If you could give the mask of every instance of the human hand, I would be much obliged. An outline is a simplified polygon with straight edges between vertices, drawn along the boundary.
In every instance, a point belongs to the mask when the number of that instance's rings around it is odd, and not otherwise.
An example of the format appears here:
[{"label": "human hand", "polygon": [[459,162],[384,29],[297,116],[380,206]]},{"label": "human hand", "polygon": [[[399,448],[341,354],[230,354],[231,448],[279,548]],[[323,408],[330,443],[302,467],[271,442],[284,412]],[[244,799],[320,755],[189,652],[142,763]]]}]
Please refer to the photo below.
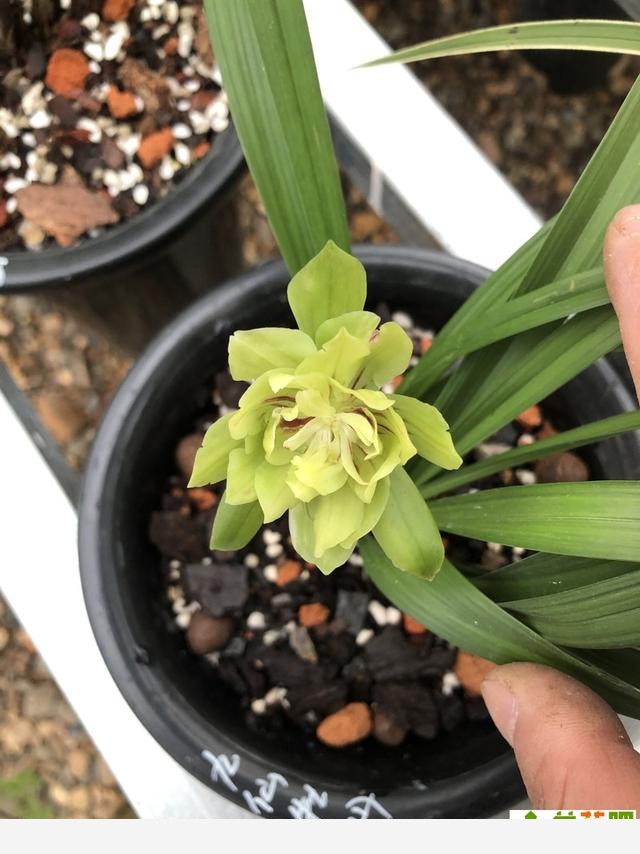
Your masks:
[{"label": "human hand", "polygon": [[[489,674],[482,687],[483,697],[498,729],[513,748],[532,804],[539,809],[573,809],[580,808],[635,809],[640,813],[640,756],[634,750],[617,716],[605,702],[588,688],[566,675],[544,666],[524,663],[499,666]],[[625,352],[637,392],[640,397],[640,204],[621,209],[609,226],[604,245],[604,269],[610,296],[619,319]]]}]

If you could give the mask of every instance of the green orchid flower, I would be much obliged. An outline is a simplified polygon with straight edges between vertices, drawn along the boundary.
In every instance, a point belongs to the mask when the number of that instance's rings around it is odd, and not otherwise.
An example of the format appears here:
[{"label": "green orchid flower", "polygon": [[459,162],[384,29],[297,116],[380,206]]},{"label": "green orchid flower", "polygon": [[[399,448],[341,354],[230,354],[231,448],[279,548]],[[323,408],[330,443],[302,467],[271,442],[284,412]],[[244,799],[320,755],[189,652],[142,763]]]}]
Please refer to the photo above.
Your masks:
[{"label": "green orchid flower", "polygon": [[215,516],[211,546],[222,551],[243,548],[263,524],[274,521],[288,511],[293,546],[302,557],[328,573],[348,560],[360,538],[371,532],[396,567],[432,579],[444,560],[442,540],[430,510],[403,466],[416,454],[445,469],[456,469],[462,464],[443,416],[433,406],[402,395],[384,393],[380,388],[408,368],[412,353],[411,339],[396,322],[381,323],[378,315],[365,310],[366,272],[359,261],[329,241],[321,252],[293,277],[288,289],[288,299],[299,329],[266,328],[235,332],[229,342],[229,365],[232,378],[252,383],[239,401],[239,409],[220,418],[210,427],[197,454],[189,487],[201,486],[226,480],[226,489]]}]

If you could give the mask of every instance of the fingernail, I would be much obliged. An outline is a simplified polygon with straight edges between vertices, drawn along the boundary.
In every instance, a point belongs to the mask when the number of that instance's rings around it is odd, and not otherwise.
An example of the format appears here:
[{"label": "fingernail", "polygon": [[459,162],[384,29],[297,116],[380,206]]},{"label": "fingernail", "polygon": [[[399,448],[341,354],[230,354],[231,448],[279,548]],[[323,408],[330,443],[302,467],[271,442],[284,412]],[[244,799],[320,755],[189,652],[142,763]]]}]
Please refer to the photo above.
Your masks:
[{"label": "fingernail", "polygon": [[640,210],[638,206],[634,206],[630,208],[622,209],[616,216],[614,220],[614,225],[617,231],[624,237],[635,237],[640,236]]},{"label": "fingernail", "polygon": [[518,709],[516,697],[503,682],[496,679],[489,678],[484,681],[481,688],[483,699],[496,726],[505,740],[512,746],[517,719]]}]

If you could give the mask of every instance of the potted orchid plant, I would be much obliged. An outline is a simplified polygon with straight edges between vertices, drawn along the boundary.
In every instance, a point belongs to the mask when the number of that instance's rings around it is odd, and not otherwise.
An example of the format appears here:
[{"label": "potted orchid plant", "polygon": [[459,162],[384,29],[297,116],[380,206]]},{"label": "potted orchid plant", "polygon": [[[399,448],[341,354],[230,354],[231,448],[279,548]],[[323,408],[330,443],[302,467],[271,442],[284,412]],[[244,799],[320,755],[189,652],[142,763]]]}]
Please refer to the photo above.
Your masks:
[{"label": "potted orchid plant", "polygon": [[[524,659],[550,664],[591,685],[621,713],[640,717],[638,669],[640,482],[639,413],[602,358],[621,345],[618,324],[605,289],[600,254],[604,230],[619,206],[640,199],[640,83],[636,83],[561,213],[477,288],[484,273],[464,263],[406,250],[351,253],[342,195],[301,0],[208,0],[205,4],[237,131],[286,263],[238,278],[185,313],[147,351],[113,401],[88,466],[80,522],[81,565],[89,612],[106,660],[128,700],[152,732],[193,773],[258,814],[317,817],[375,810],[380,816],[485,814],[518,795],[513,760],[488,731],[443,754],[408,751],[410,769],[356,746],[343,758],[289,732],[284,740],[259,728],[271,692],[251,703],[247,727],[204,683],[183,643],[165,629],[157,604],[157,586],[138,571],[153,555],[142,526],[174,442],[194,421],[178,401],[199,399],[212,371],[227,368],[241,391],[232,406],[221,403],[188,467],[196,508],[188,504],[183,482],[171,481],[168,510],[156,523],[153,540],[162,553],[170,527],[190,525],[188,547],[166,569],[220,593],[213,576],[228,579],[228,597],[236,596],[249,572],[262,572],[257,543],[265,525],[267,555],[295,556],[296,572],[313,576],[316,594],[363,562],[366,577],[397,615],[444,639],[437,655],[446,658],[451,644],[498,663]],[[260,686],[282,664],[278,643],[291,643],[301,659],[297,694],[345,699],[335,683],[315,683],[310,658],[340,629],[322,626],[330,607],[315,601],[314,621],[267,640],[263,614],[243,612],[240,635],[232,639],[244,603],[215,614],[216,600],[197,621],[210,635],[197,641],[216,666],[231,667],[227,645],[260,651],[242,678]],[[591,21],[539,23],[462,35],[410,49],[383,61],[406,61],[479,50],[568,47],[639,53],[637,24]],[[591,448],[595,480],[497,486],[491,477],[578,448]],[[527,410],[560,395],[566,428],[510,448],[494,439]],[[430,317],[437,334],[420,359],[400,321],[375,310],[380,298]],[[507,547],[513,560],[492,571],[447,549],[443,538]],[[267,590],[262,574],[248,595],[251,602],[268,602],[287,586],[275,565],[275,580]],[[372,730],[366,701],[344,706],[362,741]],[[385,685],[396,680],[396,662],[424,642],[404,639],[385,663]],[[330,714],[315,731],[324,745],[341,746]],[[204,522],[214,561],[198,550]],[[366,652],[357,663],[381,670]],[[492,453],[476,453],[490,439]],[[351,666],[354,685],[364,675]]]},{"label": "potted orchid plant", "polygon": [[[231,102],[242,106],[235,123],[284,256],[294,275],[288,297],[302,333],[316,337],[305,353],[287,352],[286,333],[267,333],[282,343],[260,363],[246,363],[252,333],[230,338],[231,372],[255,382],[228,424],[215,425],[196,463],[193,484],[231,477],[232,494],[213,528],[213,546],[228,547],[226,531],[253,509],[253,523],[262,524],[266,505],[256,488],[266,468],[257,468],[246,443],[243,459],[235,446],[248,438],[241,425],[251,411],[255,436],[265,435],[258,461],[267,445],[282,446],[282,456],[271,458],[269,493],[279,493],[279,513],[290,508],[292,530],[302,553],[330,571],[343,562],[358,541],[373,580],[409,611],[455,642],[501,662],[512,657],[511,639],[520,635],[524,656],[559,666],[595,685],[624,713],[637,713],[637,678],[624,685],[615,664],[607,675],[589,658],[591,649],[606,649],[613,663],[616,647],[635,647],[639,637],[620,628],[637,622],[627,599],[610,610],[600,595],[622,583],[635,589],[634,562],[640,542],[640,483],[634,481],[517,486],[478,494],[448,495],[450,491],[507,467],[514,459],[528,460],[612,436],[608,421],[539,442],[449,476],[441,471],[460,467],[461,456],[599,358],[621,346],[617,322],[606,293],[600,256],[604,230],[620,205],[638,200],[640,192],[638,113],[640,109],[640,80],[634,87],[560,214],[487,280],[447,324],[392,399],[376,391],[405,362],[401,329],[378,327],[378,319],[363,315],[363,273],[330,244],[317,254],[326,238],[344,243],[344,213],[318,90],[301,2],[225,4],[223,0],[208,0],[206,7]],[[541,22],[501,27],[435,40],[371,63],[407,62],[497,49],[568,48],[639,54],[639,25],[629,22],[583,20]],[[445,559],[437,530],[537,551],[527,564],[511,566],[476,584]],[[359,458],[354,467],[352,450],[339,456],[337,432],[323,433],[323,423],[337,423],[342,405],[380,444],[373,453],[353,425],[347,442]],[[500,606],[501,578],[526,578],[538,566],[535,602]],[[562,619],[549,584],[574,557],[582,562],[573,592],[562,590]],[[469,590],[470,627],[453,632],[464,619],[454,591],[461,585]],[[336,409],[330,391],[338,375],[353,385]],[[314,400],[328,415],[306,408],[315,365],[321,366]],[[233,487],[244,471],[256,476],[243,495]],[[626,431],[640,427],[636,412],[617,422]],[[402,468],[418,452],[423,458],[408,475]],[[379,422],[394,453],[382,450]],[[338,540],[324,532],[340,519]],[[376,395],[373,411],[362,404],[371,391]],[[417,493],[428,498],[443,495],[428,509]],[[333,482],[320,483],[333,470],[340,471]],[[266,331],[253,332],[256,350]],[[206,455],[216,455],[213,475]],[[481,629],[476,613],[489,616]]]}]

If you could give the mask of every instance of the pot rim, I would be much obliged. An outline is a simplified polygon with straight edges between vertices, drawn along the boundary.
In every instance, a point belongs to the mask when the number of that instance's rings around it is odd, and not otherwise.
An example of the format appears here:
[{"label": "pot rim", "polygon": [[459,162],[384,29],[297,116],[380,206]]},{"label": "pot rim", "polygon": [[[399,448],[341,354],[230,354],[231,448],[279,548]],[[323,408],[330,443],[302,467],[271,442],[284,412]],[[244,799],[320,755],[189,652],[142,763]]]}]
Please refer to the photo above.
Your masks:
[{"label": "pot rim", "polygon": [[42,252],[32,252],[28,250],[0,253],[0,293],[26,293],[36,290],[62,287],[84,277],[107,272],[138,260],[140,256],[168,240],[174,232],[181,232],[207,204],[224,193],[233,183],[244,167],[244,155],[234,126],[231,122],[227,129],[215,137],[210,151],[201,161],[189,168],[183,179],[167,195],[130,219],[117,224],[97,237],[82,240],[78,245],[67,248],[52,247]]},{"label": "pot rim", "polygon": [[[115,456],[122,457],[129,430],[141,413],[140,390],[147,386],[161,366],[169,363],[179,343],[205,325],[214,324],[217,335],[225,335],[232,331],[224,320],[225,314],[269,282],[288,279],[284,263],[277,260],[240,276],[199,300],[171,323],[148,347],[113,399],[96,438],[83,482],[79,518],[79,544],[82,586],[92,628],[109,669],[132,709],[159,743],[197,778],[211,785],[198,748],[185,756],[185,740],[201,746],[199,714],[176,689],[172,693],[165,677],[159,678],[152,667],[141,666],[133,673],[132,662],[144,665],[146,650],[132,649],[133,635],[126,637],[128,625],[120,626],[119,635],[114,632],[113,613],[121,607],[106,595],[104,573],[97,573],[104,533],[100,527],[101,506]],[[489,814],[522,797],[522,786],[513,754],[505,748],[505,753],[469,771],[439,782],[426,792],[403,786],[383,797],[384,805],[397,817],[415,817],[417,808],[430,816],[464,817],[451,809],[450,798],[467,807],[466,817]],[[486,276],[486,271],[475,265],[429,250],[398,247],[362,247],[355,253],[366,264],[395,270],[400,277],[403,269],[415,273],[417,267],[456,275],[478,285]],[[212,786],[227,797],[246,807],[240,790],[265,773],[265,763],[257,751],[239,742],[236,737],[216,728],[215,754],[242,755],[242,768],[235,778],[239,790],[233,793],[219,784]],[[597,365],[621,408],[630,408],[633,401],[614,371],[602,359]],[[334,800],[345,799],[345,791],[334,784],[326,784]],[[167,707],[180,716],[180,735],[176,733],[175,718],[166,712]],[[345,816],[328,810],[326,817]]]}]

